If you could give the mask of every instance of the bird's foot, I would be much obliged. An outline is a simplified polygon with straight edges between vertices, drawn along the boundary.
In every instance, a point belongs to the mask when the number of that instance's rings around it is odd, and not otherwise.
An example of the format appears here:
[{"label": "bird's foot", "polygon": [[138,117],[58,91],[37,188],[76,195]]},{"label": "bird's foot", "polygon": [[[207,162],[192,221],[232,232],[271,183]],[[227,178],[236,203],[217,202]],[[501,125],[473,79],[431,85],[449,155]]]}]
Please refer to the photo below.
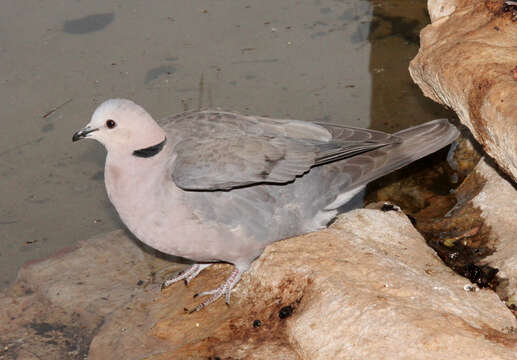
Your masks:
[{"label": "bird's foot", "polygon": [[233,288],[239,281],[244,271],[235,268],[231,274],[226,281],[222,285],[217,288],[212,290],[199,293],[194,295],[194,297],[212,295],[206,300],[197,306],[193,309],[188,312],[190,313],[197,312],[210,304],[218,300],[224,293],[226,300],[226,304],[229,305],[230,301],[231,292]]},{"label": "bird's foot", "polygon": [[203,270],[213,264],[194,264],[187,269],[178,273],[178,274],[171,278],[163,282],[161,288],[163,290],[173,284],[181,280],[184,280],[186,286],[193,279]]}]

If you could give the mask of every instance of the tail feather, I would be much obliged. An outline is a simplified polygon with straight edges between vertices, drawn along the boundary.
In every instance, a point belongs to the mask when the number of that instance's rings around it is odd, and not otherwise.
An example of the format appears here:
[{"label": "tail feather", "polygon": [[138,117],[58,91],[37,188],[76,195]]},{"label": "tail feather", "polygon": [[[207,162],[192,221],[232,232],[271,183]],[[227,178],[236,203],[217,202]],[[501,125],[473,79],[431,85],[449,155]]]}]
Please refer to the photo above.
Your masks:
[{"label": "tail feather", "polygon": [[459,135],[459,130],[446,119],[438,119],[406,129],[393,134],[402,139],[401,143],[389,145],[379,149],[355,156],[349,159],[344,160],[347,164],[357,168],[348,188],[354,188],[360,186],[405,166],[412,162],[424,157],[452,143]]},{"label": "tail feather", "polygon": [[460,133],[458,129],[446,119],[438,119],[420,125],[405,129],[394,134],[395,135],[403,139],[402,145],[400,143],[399,149],[403,151],[408,148],[411,148],[413,161],[432,153],[448,145],[458,138]]},{"label": "tail feather", "polygon": [[403,139],[402,143],[394,146],[386,164],[385,174],[400,168],[410,163],[437,151],[455,141],[460,133],[458,129],[446,119],[438,119],[400,131],[394,134]]}]

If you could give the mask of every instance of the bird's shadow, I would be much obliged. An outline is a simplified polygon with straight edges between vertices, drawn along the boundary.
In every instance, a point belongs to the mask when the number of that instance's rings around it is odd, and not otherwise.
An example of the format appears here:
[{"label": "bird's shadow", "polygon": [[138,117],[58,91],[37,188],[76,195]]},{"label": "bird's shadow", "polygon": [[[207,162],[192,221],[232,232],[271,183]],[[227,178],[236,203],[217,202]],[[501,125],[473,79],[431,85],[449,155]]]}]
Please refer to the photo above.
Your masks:
[{"label": "bird's shadow", "polygon": [[190,265],[194,264],[194,262],[188,259],[181,257],[164,253],[149,246],[142,242],[125,227],[123,229],[127,236],[143,251],[151,255],[170,262],[183,264]]}]

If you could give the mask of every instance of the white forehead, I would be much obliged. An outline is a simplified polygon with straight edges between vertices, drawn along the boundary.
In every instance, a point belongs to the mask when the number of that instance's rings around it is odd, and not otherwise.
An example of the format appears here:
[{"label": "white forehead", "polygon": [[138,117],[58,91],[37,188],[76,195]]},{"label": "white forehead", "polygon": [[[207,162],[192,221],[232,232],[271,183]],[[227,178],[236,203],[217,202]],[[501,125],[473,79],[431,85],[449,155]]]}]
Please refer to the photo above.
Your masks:
[{"label": "white forehead", "polygon": [[121,116],[128,117],[126,116],[131,115],[142,116],[147,114],[145,110],[140,106],[130,100],[124,99],[109,99],[104,102],[100,105],[96,109],[92,116],[92,121],[103,121],[114,117]]}]

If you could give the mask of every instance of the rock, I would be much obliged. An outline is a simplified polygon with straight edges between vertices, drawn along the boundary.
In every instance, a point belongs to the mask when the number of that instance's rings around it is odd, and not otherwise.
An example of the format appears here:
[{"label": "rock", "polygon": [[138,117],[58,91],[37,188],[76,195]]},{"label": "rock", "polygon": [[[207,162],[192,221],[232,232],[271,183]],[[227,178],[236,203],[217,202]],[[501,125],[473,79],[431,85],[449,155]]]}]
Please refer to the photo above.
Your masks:
[{"label": "rock", "polygon": [[[492,290],[464,291],[468,281],[444,266],[402,212],[361,209],[341,215],[329,229],[278,242],[268,247],[234,290],[230,307],[220,301],[197,313],[187,314],[183,308],[192,309],[201,300],[191,298],[194,293],[215,287],[231,270],[230,266],[221,264],[206,270],[187,287],[179,282],[160,293],[159,285],[170,264],[142,250],[120,231],[83,243],[78,249],[24,268],[15,286],[0,299],[0,344],[8,346],[13,356],[28,352],[47,359],[48,349],[75,350],[69,358],[84,357],[86,345],[80,343],[81,334],[87,343],[91,338],[88,359],[170,359],[243,358],[254,359],[405,358],[479,358],[512,359],[517,348],[517,320]],[[66,341],[74,346],[58,347]]]},{"label": "rock", "polygon": [[428,11],[432,22],[434,22],[441,17],[448,16],[454,12],[458,7],[461,8],[468,5],[469,0],[428,0]]},{"label": "rock", "polygon": [[502,0],[469,1],[465,0],[429,0],[428,6],[433,23],[422,29],[419,54],[411,61],[409,69],[413,79],[420,87],[426,96],[453,109],[463,124],[467,126],[488,154],[496,160],[498,165],[515,180],[517,179],[517,119],[514,115],[517,110],[517,69],[517,59],[515,55],[515,40],[517,36],[517,6],[504,6]]},{"label": "rock", "polygon": [[443,215],[427,219],[417,217],[416,226],[429,245],[435,249],[446,264],[475,283],[482,287],[490,287],[496,289],[500,297],[514,310],[517,298],[517,245],[514,239],[514,235],[517,231],[517,226],[511,214],[517,213],[517,193],[511,181],[503,174],[496,169],[492,161],[482,159],[454,193],[456,204]]},{"label": "rock", "polygon": [[84,359],[88,353],[91,340],[108,315],[116,309],[123,308],[139,293],[154,292],[163,276],[179,269],[179,265],[173,265],[141,247],[123,231],[116,231],[79,243],[77,247],[66,249],[48,259],[28,264],[21,269],[14,285],[5,293],[0,293],[0,359]]},{"label": "rock", "polygon": [[0,294],[0,359],[10,360],[15,359],[83,359],[87,356],[90,342],[93,336],[93,329],[85,327],[75,314],[66,312],[61,308],[52,304],[38,293],[15,294],[12,290],[10,294]]},{"label": "rock", "polygon": [[[221,301],[198,313],[188,314],[182,308],[192,308],[200,300],[192,299],[191,294],[216,286],[228,273],[230,267],[222,265],[204,272],[186,288],[181,284],[174,285],[151,302],[147,299],[133,302],[131,316],[123,308],[115,312],[100,330],[91,345],[89,359],[116,359],[124,356],[128,359],[210,358],[295,359],[366,358],[489,358],[512,359],[517,348],[516,336],[508,334],[517,324],[515,318],[492,291],[465,292],[464,287],[468,282],[445,267],[402,213],[394,211],[357,210],[340,217],[330,229],[277,243],[268,247],[234,291],[230,308]],[[120,331],[122,324],[130,326],[123,337]],[[157,349],[155,339],[163,342]],[[127,318],[136,319],[128,324]]]},{"label": "rock", "polygon": [[515,304],[517,304],[517,241],[515,241],[515,235],[517,232],[517,224],[513,216],[517,213],[517,192],[513,184],[502,176],[491,166],[486,161],[482,161],[474,170],[487,181],[477,196],[472,199],[473,205],[481,210],[481,216],[485,219],[485,223],[490,227],[493,247],[493,251],[489,256],[484,259],[485,263],[499,270],[498,277],[505,280],[499,284],[498,292],[505,301],[516,310]]}]

